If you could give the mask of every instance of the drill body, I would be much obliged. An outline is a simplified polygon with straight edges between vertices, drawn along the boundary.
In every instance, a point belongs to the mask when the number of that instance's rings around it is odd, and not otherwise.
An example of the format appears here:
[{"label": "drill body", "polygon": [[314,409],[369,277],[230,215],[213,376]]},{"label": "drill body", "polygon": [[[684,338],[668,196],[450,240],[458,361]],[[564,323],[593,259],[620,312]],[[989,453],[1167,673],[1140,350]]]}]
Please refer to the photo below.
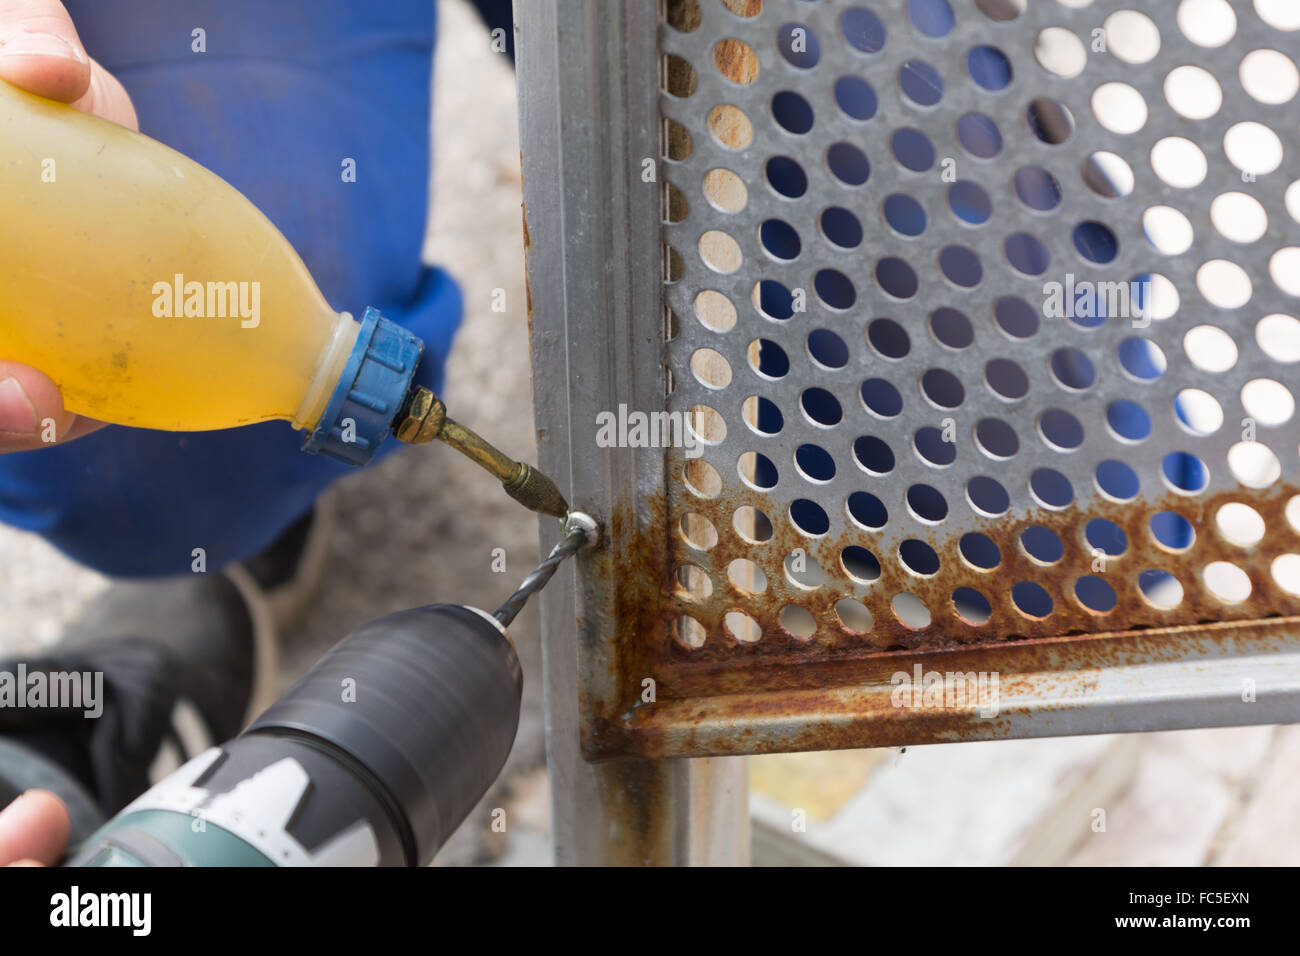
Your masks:
[{"label": "drill body", "polygon": [[517,730],[522,682],[519,662],[504,627],[489,614],[463,605],[438,604],[387,615],[349,635],[237,738],[199,754],[129,805],[75,850],[67,863],[84,866],[324,866],[425,865],[487,791],[505,763]]}]

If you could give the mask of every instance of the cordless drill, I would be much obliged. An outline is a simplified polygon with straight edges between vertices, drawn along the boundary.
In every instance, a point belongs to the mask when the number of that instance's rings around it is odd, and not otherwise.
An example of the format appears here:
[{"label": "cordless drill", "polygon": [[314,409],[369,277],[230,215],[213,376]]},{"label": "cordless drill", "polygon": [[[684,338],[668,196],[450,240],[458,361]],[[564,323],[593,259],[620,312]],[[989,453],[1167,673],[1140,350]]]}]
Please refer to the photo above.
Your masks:
[{"label": "cordless drill", "polygon": [[233,740],[196,756],[118,813],[70,854],[67,866],[413,866],[426,864],[496,780],[512,746],[519,719],[522,679],[520,665],[506,628],[531,594],[542,588],[562,561],[599,537],[594,520],[575,512],[566,521],[564,539],[495,614],[456,604],[436,604],[383,616],[347,636],[282,697]]}]

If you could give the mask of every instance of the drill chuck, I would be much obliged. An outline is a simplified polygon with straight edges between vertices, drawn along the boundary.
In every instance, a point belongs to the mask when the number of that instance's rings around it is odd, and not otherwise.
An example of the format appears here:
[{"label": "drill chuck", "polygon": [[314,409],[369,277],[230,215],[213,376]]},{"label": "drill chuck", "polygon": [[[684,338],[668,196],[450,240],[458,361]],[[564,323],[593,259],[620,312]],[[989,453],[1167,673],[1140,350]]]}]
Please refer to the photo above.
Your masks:
[{"label": "drill chuck", "polygon": [[465,606],[440,604],[398,612],[369,623],[343,640],[238,737],[195,758],[120,812],[75,852],[70,863],[80,865],[425,865],[493,784],[511,750],[518,723],[523,675],[507,633],[489,614]]}]

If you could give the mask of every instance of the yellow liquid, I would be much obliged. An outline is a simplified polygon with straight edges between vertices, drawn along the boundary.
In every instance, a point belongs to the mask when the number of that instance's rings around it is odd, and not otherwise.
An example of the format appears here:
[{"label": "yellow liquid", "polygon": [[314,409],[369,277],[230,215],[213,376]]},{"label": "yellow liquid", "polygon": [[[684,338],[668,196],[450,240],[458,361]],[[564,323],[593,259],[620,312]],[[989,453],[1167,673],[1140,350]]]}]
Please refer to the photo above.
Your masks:
[{"label": "yellow liquid", "polygon": [[60,386],[68,410],[113,423],[166,430],[208,430],[282,418],[306,429],[318,422],[355,341],[359,324],[329,307],[294,249],[265,216],[228,183],[188,158],[139,133],[0,83],[0,359],[16,360],[45,372]]}]

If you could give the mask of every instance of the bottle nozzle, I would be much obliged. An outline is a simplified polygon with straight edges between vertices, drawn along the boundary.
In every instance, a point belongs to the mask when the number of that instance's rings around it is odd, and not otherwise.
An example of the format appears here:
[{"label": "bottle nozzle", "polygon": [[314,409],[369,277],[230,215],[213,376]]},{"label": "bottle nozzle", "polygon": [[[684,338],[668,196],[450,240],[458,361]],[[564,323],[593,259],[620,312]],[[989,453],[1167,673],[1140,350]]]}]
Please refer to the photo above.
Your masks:
[{"label": "bottle nozzle", "polygon": [[569,511],[568,503],[555,484],[549,477],[526,463],[519,463],[516,478],[503,482],[504,489],[511,497],[533,511],[562,518],[566,517]]},{"label": "bottle nozzle", "polygon": [[534,467],[514,460],[497,449],[477,434],[446,415],[446,409],[442,400],[426,387],[418,386],[412,390],[409,400],[395,421],[393,430],[396,437],[405,443],[422,444],[438,439],[454,447],[500,480],[506,493],[532,511],[563,518],[569,511],[568,503],[552,480]]}]

